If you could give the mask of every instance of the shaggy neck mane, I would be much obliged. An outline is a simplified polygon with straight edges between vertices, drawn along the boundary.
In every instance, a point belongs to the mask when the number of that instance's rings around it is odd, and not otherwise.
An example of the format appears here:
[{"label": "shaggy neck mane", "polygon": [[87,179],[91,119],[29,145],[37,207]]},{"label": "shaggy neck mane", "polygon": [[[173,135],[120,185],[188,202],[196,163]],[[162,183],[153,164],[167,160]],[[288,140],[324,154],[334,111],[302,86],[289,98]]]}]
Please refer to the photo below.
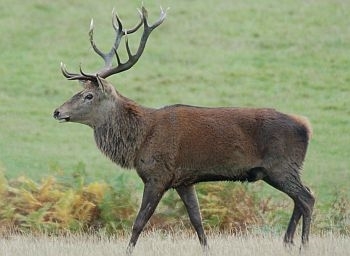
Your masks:
[{"label": "shaggy neck mane", "polygon": [[98,127],[94,128],[94,135],[97,146],[107,157],[117,164],[125,168],[133,168],[139,147],[140,147],[143,130],[143,126],[142,113],[141,115],[142,108],[132,101],[126,98],[121,107],[117,107],[109,113],[109,115],[106,119],[105,123]]}]

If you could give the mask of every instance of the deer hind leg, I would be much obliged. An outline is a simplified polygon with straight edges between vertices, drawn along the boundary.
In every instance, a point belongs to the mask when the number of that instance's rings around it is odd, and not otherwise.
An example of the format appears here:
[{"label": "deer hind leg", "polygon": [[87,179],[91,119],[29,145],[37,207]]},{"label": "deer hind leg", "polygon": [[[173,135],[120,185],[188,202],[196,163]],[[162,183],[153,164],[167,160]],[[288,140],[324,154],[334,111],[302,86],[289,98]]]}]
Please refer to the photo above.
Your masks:
[{"label": "deer hind leg", "polygon": [[176,189],[186,208],[191,222],[193,226],[196,231],[201,245],[204,251],[207,251],[208,249],[207,239],[203,228],[201,216],[199,206],[198,200],[194,186],[195,185],[190,185],[192,186],[183,186],[176,188]]},{"label": "deer hind leg", "polygon": [[315,201],[315,197],[313,195],[311,191],[308,187],[304,186],[303,188],[305,189],[305,195],[303,198],[303,204],[304,204],[306,209],[305,210],[308,214],[308,216],[303,215],[303,219],[302,236],[302,244],[305,245],[308,243],[309,239],[309,235],[311,223],[311,219],[314,205]]},{"label": "deer hind leg", "polygon": [[288,227],[284,237],[284,244],[293,244],[293,239],[296,227],[301,217],[303,217],[302,230],[302,244],[304,245],[308,243],[308,240],[311,222],[311,218],[315,199],[311,192],[307,187],[302,184],[298,171],[289,169],[284,172],[277,172],[273,173],[274,175],[268,175],[264,179],[267,183],[279,190],[287,194],[294,202],[294,209],[288,225]]},{"label": "deer hind leg", "polygon": [[302,215],[302,213],[300,209],[298,208],[296,203],[294,201],[294,207],[292,215],[290,219],[288,227],[284,237],[284,241],[285,245],[294,244],[293,239],[296,228],[297,225]]}]

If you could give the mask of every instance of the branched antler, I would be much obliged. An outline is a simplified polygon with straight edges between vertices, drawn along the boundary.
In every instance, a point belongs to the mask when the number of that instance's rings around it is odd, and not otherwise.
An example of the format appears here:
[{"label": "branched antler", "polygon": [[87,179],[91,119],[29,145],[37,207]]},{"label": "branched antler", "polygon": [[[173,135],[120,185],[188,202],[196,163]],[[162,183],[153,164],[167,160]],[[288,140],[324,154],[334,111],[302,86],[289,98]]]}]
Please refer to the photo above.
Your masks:
[{"label": "branched antler", "polygon": [[[70,80],[87,80],[96,81],[97,74],[99,77],[106,78],[114,74],[122,72],[131,68],[138,60],[142,54],[144,50],[147,40],[151,32],[163,22],[166,17],[166,13],[161,7],[161,11],[159,19],[151,25],[148,24],[148,17],[147,10],[142,6],[141,10],[138,10],[140,15],[140,21],[134,28],[128,29],[124,29],[122,23],[120,19],[114,9],[112,12],[112,25],[116,33],[116,37],[113,45],[110,51],[104,54],[96,45],[93,37],[94,27],[93,20],[91,20],[90,28],[89,33],[90,43],[95,52],[104,60],[105,66],[99,71],[94,74],[88,74],[82,71],[81,65],[80,68],[80,73],[72,73],[68,72],[65,65],[61,62],[61,70],[64,76]],[[135,54],[132,54],[129,45],[127,36],[137,31],[142,25],[143,23],[144,30],[140,40],[139,46]],[[128,60],[123,63],[120,59],[119,55],[117,51],[123,36],[125,36],[125,45],[128,56]],[[113,59],[115,55],[117,61],[117,65],[113,67]]]}]

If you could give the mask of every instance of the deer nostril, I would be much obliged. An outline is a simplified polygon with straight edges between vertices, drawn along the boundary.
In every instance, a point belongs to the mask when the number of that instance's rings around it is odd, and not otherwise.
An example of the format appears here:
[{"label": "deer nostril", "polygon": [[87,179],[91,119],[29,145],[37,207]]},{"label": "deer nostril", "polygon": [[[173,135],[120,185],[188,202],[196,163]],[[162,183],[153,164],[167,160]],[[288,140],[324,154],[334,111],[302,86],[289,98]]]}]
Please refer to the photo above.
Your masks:
[{"label": "deer nostril", "polygon": [[57,109],[56,109],[53,114],[53,117],[57,119],[60,113],[61,112]]}]

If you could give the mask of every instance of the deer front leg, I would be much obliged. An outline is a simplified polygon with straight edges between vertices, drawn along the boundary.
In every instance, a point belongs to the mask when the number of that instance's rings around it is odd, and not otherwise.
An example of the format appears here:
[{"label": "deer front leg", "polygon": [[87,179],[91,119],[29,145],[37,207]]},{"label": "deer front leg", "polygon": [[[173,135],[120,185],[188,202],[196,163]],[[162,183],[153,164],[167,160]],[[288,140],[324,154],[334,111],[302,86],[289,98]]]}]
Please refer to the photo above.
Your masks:
[{"label": "deer front leg", "polygon": [[206,235],[205,235],[202,223],[198,200],[194,185],[190,185],[192,186],[183,186],[176,188],[177,191],[182,200],[183,201],[188,213],[191,222],[197,233],[199,240],[204,252],[208,252],[208,247]]},{"label": "deer front leg", "polygon": [[132,229],[132,235],[127,248],[127,255],[131,255],[140,234],[148,221],[154,212],[156,208],[166,189],[155,184],[151,183],[145,183],[142,201],[140,209],[138,213]]}]

